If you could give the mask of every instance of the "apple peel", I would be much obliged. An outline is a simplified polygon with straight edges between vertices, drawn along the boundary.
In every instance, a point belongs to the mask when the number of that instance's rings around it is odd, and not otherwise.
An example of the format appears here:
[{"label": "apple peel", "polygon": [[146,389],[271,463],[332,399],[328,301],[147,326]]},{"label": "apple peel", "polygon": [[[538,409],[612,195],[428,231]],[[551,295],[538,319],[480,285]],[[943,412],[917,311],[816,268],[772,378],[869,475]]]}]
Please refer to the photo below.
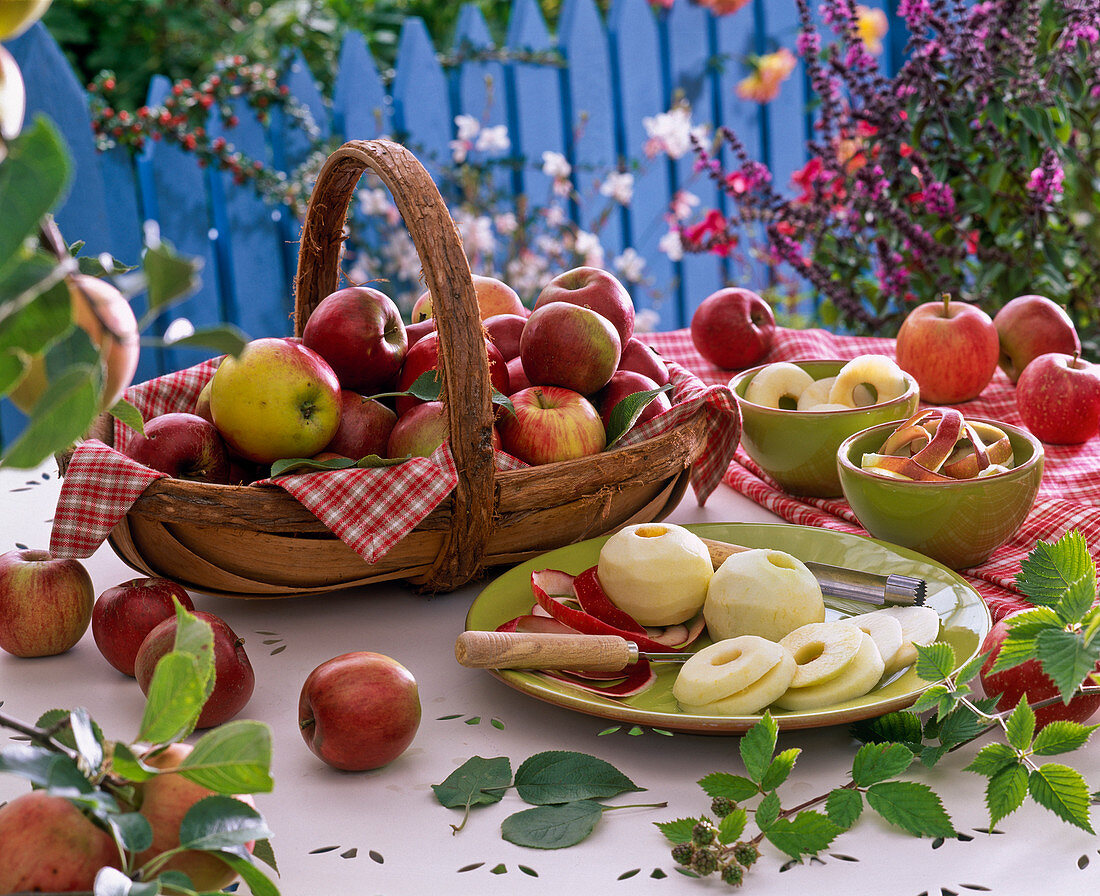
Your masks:
[{"label": "apple peel", "polygon": [[915,481],[942,482],[973,478],[1004,471],[1012,462],[1012,445],[1006,433],[993,424],[967,422],[960,412],[952,408],[938,408],[920,411],[901,424],[886,438],[878,452],[865,453],[861,459],[861,468],[887,477]]}]

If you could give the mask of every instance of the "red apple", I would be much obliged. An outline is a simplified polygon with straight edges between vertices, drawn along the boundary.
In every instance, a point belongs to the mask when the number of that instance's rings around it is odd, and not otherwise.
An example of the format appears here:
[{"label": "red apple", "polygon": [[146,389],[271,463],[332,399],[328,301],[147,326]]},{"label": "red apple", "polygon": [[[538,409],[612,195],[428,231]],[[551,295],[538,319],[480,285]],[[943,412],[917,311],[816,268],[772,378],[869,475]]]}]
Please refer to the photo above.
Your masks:
[{"label": "red apple", "polygon": [[918,383],[921,400],[936,404],[951,404],[967,401],[978,396],[989,382],[997,368],[1000,348],[997,331],[990,316],[976,306],[952,300],[946,294],[942,301],[924,303],[913,309],[904,320],[897,336],[897,362],[901,368],[914,376]]},{"label": "red apple", "polygon": [[[606,428],[610,426],[611,417],[615,407],[624,399],[633,394],[653,390],[659,388],[658,384],[645,375],[626,370],[619,370],[612,377],[608,384],[594,396],[594,403]],[[672,408],[668,393],[659,393],[642,411],[635,422],[635,426],[645,422]]]},{"label": "red apple", "polygon": [[[180,846],[180,829],[184,816],[200,800],[217,794],[213,791],[191,781],[174,771],[193,750],[190,744],[174,743],[157,753],[144,756],[143,763],[164,771],[138,786],[139,812],[150,824],[153,838],[151,846],[136,856],[135,863],[139,867],[166,852]],[[159,871],[179,871],[190,877],[195,890],[206,892],[223,890],[237,879],[237,873],[221,858],[198,850],[184,850],[166,860]],[[248,794],[234,797],[255,809],[254,801]],[[251,851],[253,844],[249,843],[245,846]]]},{"label": "red apple", "polygon": [[509,361],[519,356],[519,348],[521,335],[527,320],[527,316],[518,314],[498,314],[484,320],[484,327],[489,338],[500,351],[505,360]]},{"label": "red apple", "polygon": [[298,716],[301,733],[310,750],[327,764],[335,768],[350,771],[370,770],[386,765],[401,755],[413,741],[421,719],[421,705],[416,681],[408,669],[390,657],[372,652],[352,652],[335,657],[320,664],[306,678],[299,697]]},{"label": "red apple", "polygon": [[[409,351],[397,382],[395,391],[404,391],[409,389],[421,375],[429,371],[437,370],[439,363],[439,333],[431,333],[420,339]],[[499,350],[487,337],[485,343],[489,362],[491,386],[505,396],[510,392],[507,365]],[[398,396],[395,405],[399,417],[421,401],[411,396]]]},{"label": "red apple", "polygon": [[334,370],[342,387],[368,395],[391,390],[406,355],[408,343],[404,325],[397,305],[384,293],[369,287],[348,287],[326,296],[313,311],[304,328],[302,336],[304,345],[320,354]]},{"label": "red apple", "polygon": [[636,337],[632,337],[623,347],[619,363],[618,370],[630,370],[647,376],[660,386],[669,383],[669,373],[667,365],[661,356],[650,346]]},{"label": "red apple", "polygon": [[507,362],[507,366],[509,377],[510,394],[520,391],[532,385],[528,379],[523,367],[521,357],[515,357]]},{"label": "red apple", "polygon": [[0,555],[0,648],[18,657],[50,656],[66,652],[78,642],[88,628],[95,598],[91,577],[79,560],[55,558],[46,550],[15,549]]},{"label": "red apple", "polygon": [[706,297],[693,314],[690,326],[690,333],[694,346],[705,359],[719,368],[728,369],[748,367],[760,361],[771,348],[775,330],[774,312],[768,302],[752,290],[736,287],[719,290]]},{"label": "red apple", "polygon": [[141,644],[152,629],[161,622],[175,615],[174,599],[189,611],[195,610],[191,599],[184,587],[169,579],[158,577],[146,577],[132,579],[107,589],[100,594],[92,610],[91,629],[95,643],[106,660],[123,674],[134,677],[135,660]]},{"label": "red apple", "polygon": [[[1030,704],[1058,695],[1058,691],[1053,681],[1044,673],[1038,660],[1030,659],[1019,665],[994,673],[990,672],[1008,632],[1010,620],[1027,610],[1021,610],[1007,615],[993,625],[981,645],[981,652],[992,652],[980,669],[979,677],[987,696],[997,697],[997,709],[1002,712],[1013,709],[1025,694]],[[1036,721],[1038,729],[1054,720],[1066,720],[1084,723],[1100,708],[1100,695],[1079,695],[1072,698],[1068,705],[1060,702],[1036,710]]]},{"label": "red apple", "polygon": [[220,483],[229,483],[229,460],[225,444],[218,430],[213,423],[195,414],[180,412],[171,412],[153,418],[144,425],[144,433],[136,434],[126,449],[127,455],[138,463],[167,474],[174,478]]},{"label": "red apple", "polygon": [[598,313],[610,322],[619,335],[620,347],[632,337],[634,331],[635,313],[634,304],[628,291],[614,275],[607,271],[594,267],[582,266],[559,274],[544,286],[536,300],[534,308],[539,308],[553,302],[564,302],[586,307]]},{"label": "red apple", "polygon": [[513,394],[511,398],[515,414],[504,413],[499,423],[503,450],[532,465],[568,460],[600,453],[606,445],[606,432],[598,410],[582,395],[566,388],[537,385]]},{"label": "red apple", "polygon": [[350,390],[342,390],[341,395],[341,410],[340,423],[335,435],[324,450],[357,461],[369,455],[385,456],[388,439],[397,419],[396,413],[376,399],[372,399]]},{"label": "red apple", "polygon": [[1093,437],[1100,427],[1100,366],[1083,360],[1076,356],[1057,353],[1048,353],[1039,356],[1029,363],[1020,375],[1016,389],[1017,406],[1026,426],[1042,441],[1057,444],[1080,444]]},{"label": "red apple", "polygon": [[436,324],[434,318],[428,318],[423,320],[406,326],[406,333],[409,350],[418,341],[425,336],[436,331]]},{"label": "red apple", "polygon": [[[249,701],[255,687],[255,675],[244,648],[244,643],[221,617],[202,611],[194,611],[194,616],[207,622],[213,630],[214,644],[215,685],[198,719],[197,728],[214,727],[236,716]],[[177,625],[174,615],[155,626],[141,643],[135,661],[135,676],[143,693],[147,694],[157,662],[173,649]]]},{"label": "red apple", "polygon": [[[449,435],[449,421],[441,401],[418,403],[398,417],[391,433],[384,456],[389,458],[428,457],[437,449]],[[492,431],[492,444],[494,449],[500,449],[500,437],[495,427]]]},{"label": "red apple", "polygon": [[1063,307],[1043,296],[1030,294],[1015,297],[1003,306],[992,319],[998,333],[1000,348],[999,365],[1013,383],[1017,382],[1021,373],[1035,357],[1052,352],[1075,355],[1081,352],[1081,343],[1072,321]]},{"label": "red apple", "polygon": [[231,451],[250,461],[268,464],[282,458],[311,457],[326,446],[338,429],[340,414],[340,384],[334,371],[321,356],[306,346],[279,338],[261,338],[249,342],[238,357],[225,357],[212,378],[210,405],[215,424]]},{"label": "red apple", "polygon": [[567,302],[550,302],[535,309],[529,317],[521,338],[520,355],[527,377],[532,384],[558,386],[587,395],[605,386],[617,368],[621,354],[621,342],[615,327],[604,317],[591,309]]},{"label": "red apple", "polygon": [[[500,314],[509,314],[526,315],[526,310],[516,291],[498,278],[474,274],[472,278],[481,321]],[[415,300],[411,313],[411,320],[416,323],[433,317],[432,297],[429,291],[425,291]]]},{"label": "red apple", "polygon": [[0,893],[31,893],[92,892],[97,872],[104,867],[121,868],[119,850],[112,837],[88,818],[67,798],[41,790],[20,795],[0,808]]}]

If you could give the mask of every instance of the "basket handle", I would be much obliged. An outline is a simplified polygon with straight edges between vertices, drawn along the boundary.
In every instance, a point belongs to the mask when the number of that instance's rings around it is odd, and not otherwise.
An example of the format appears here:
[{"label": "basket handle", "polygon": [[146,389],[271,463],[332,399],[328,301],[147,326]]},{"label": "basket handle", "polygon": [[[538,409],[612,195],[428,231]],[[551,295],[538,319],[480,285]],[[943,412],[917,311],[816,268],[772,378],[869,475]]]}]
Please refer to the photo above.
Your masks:
[{"label": "basket handle", "polygon": [[477,577],[492,526],[495,491],[492,440],[493,413],[488,360],[471,272],[456,226],[434,182],[416,157],[402,146],[387,140],[349,141],[330,155],[320,172],[308,206],[300,240],[299,261],[295,284],[295,332],[300,336],[309,317],[321,300],[338,288],[340,252],[348,206],[361,175],[368,169],[377,174],[392,194],[419,255],[426,285],[432,295],[433,313],[440,339],[441,397],[448,416],[451,449],[458,472],[449,529],[430,570],[413,581],[430,591],[450,591]]}]

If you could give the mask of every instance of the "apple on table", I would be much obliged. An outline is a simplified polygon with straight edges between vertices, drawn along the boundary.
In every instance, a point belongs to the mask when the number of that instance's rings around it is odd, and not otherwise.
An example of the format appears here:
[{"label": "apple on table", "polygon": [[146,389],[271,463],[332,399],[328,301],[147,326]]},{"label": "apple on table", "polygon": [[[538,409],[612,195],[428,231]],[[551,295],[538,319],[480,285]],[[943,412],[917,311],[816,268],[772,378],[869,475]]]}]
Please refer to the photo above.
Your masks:
[{"label": "apple on table", "polygon": [[1080,444],[1095,436],[1100,428],[1100,366],[1083,360],[1079,356],[1053,352],[1038,356],[1025,367],[1016,385],[1016,403],[1024,423],[1040,441],[1055,444]]},{"label": "apple on table", "polygon": [[587,396],[605,386],[618,368],[622,345],[619,333],[608,319],[590,308],[568,302],[555,301],[535,308],[528,319],[520,340],[520,355],[526,376],[532,384],[559,386]]},{"label": "apple on table", "polygon": [[81,639],[91,620],[95,596],[92,580],[84,566],[76,559],[54,557],[49,551],[21,548],[0,554],[0,648],[15,656],[28,658],[57,655],[70,649]]},{"label": "apple on table", "polygon": [[729,287],[718,290],[706,297],[693,314],[690,326],[691,339],[697,351],[709,362],[722,369],[736,369],[752,366],[765,356],[773,343],[776,324],[773,311],[768,302],[752,290],[738,287]]},{"label": "apple on table", "polygon": [[533,311],[555,302],[569,303],[590,309],[610,322],[618,334],[621,349],[633,335],[635,323],[635,310],[633,301],[628,291],[618,278],[606,270],[590,266],[580,266],[559,274],[544,286],[536,300]]},{"label": "apple on table", "polygon": [[1040,355],[1055,352],[1070,355],[1081,353],[1081,342],[1072,321],[1064,308],[1045,296],[1028,294],[1015,297],[995,313],[993,322],[998,333],[1000,348],[999,365],[1013,383],[1017,382],[1021,374],[1031,361]]},{"label": "apple on table", "polygon": [[580,458],[602,452],[606,445],[606,431],[599,413],[591,402],[578,392],[561,387],[536,385],[515,393],[510,398],[515,413],[503,413],[499,425],[503,450],[531,465],[537,465]]},{"label": "apple on table", "polygon": [[104,590],[96,600],[91,617],[91,627],[94,640],[100,652],[110,665],[129,677],[135,677],[135,660],[144,639],[160,622],[174,617],[176,600],[188,611],[194,611],[193,603],[187,591],[177,583],[164,577],[142,577],[129,580]]}]

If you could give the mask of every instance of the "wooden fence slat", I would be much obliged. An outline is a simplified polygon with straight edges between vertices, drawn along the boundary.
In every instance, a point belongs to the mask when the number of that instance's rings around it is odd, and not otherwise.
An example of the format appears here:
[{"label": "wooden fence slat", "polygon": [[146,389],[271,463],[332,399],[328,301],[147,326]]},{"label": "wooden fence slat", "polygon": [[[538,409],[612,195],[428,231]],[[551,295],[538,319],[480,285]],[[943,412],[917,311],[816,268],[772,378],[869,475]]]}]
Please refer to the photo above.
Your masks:
[{"label": "wooden fence slat", "polygon": [[446,78],[423,20],[410,16],[403,24],[399,45],[398,58],[392,90],[395,127],[402,138],[438,183],[440,165],[449,157],[448,145],[453,132],[453,117]]},{"label": "wooden fence slat", "polygon": [[621,151],[635,172],[633,199],[628,209],[626,240],[646,261],[644,272],[652,287],[631,289],[636,305],[658,311],[657,329],[673,329],[679,326],[678,297],[678,274],[676,266],[657,245],[667,230],[665,219],[671,195],[668,163],[660,156],[648,161],[644,149],[647,139],[643,119],[665,112],[665,97],[660,79],[654,76],[654,61],[660,57],[660,41],[656,20],[646,0],[615,0],[610,11],[608,27],[618,96],[618,124],[622,141]]},{"label": "wooden fence slat", "polygon": [[332,131],[344,140],[377,138],[391,133],[392,102],[386,91],[363,34],[350,30],[343,40],[339,60],[339,68],[335,82],[332,107]]}]

